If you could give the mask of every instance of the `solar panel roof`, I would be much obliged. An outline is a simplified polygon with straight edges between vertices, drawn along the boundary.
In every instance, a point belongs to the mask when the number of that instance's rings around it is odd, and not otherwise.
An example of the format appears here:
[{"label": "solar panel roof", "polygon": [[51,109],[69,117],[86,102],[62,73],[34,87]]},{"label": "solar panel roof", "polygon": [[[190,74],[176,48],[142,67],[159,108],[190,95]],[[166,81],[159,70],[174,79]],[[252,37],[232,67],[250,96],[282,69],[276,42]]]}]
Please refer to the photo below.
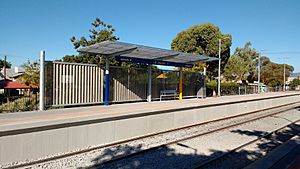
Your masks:
[{"label": "solar panel roof", "polygon": [[158,48],[145,46],[141,45],[127,43],[115,41],[106,41],[85,47],[79,49],[78,52],[85,53],[100,54],[98,55],[112,56],[116,57],[116,61],[124,61],[131,62],[144,63],[162,65],[177,66],[188,67],[192,67],[194,63],[199,62],[208,62],[218,60],[218,58],[209,57],[197,54],[192,54],[174,51],[172,50]]}]

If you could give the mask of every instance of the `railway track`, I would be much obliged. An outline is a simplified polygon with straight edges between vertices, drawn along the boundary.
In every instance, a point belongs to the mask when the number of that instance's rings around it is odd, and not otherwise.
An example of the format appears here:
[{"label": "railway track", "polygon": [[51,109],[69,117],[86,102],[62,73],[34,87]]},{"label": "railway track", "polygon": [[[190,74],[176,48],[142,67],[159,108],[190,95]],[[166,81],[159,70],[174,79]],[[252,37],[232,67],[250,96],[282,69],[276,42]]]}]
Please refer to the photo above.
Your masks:
[{"label": "railway track", "polygon": [[[146,153],[165,146],[178,143],[184,141],[198,137],[207,135],[224,130],[237,126],[252,122],[261,119],[279,114],[295,108],[300,106],[300,103],[293,103],[282,106],[278,106],[258,111],[251,112],[241,115],[234,116],[202,123],[197,124],[190,126],[188,126],[177,129],[157,133],[150,135],[132,139],[107,145],[93,147],[82,150],[67,153],[46,158],[33,161],[25,162],[13,165],[1,166],[4,168],[18,168],[35,166],[57,160],[70,157],[72,156],[86,153],[100,149],[109,148],[117,146],[124,144],[128,144],[128,142],[154,137],[158,137],[162,136],[166,134],[170,134],[181,131],[190,129],[201,126],[210,125],[217,123],[221,123],[225,121],[229,121],[232,123],[226,126],[213,129],[208,131],[190,135],[186,137],[179,138],[175,140],[169,140],[162,144],[141,150],[142,151],[132,152],[129,154],[122,154],[106,160],[101,162],[100,164],[93,165],[95,168],[127,158],[144,153]],[[204,163],[197,167],[205,166],[217,159],[215,159],[210,162]],[[248,120],[240,120],[244,118]]]},{"label": "railway track", "polygon": [[[269,140],[269,144],[272,143],[272,147],[270,147],[268,151],[274,150],[275,146],[273,145],[277,144],[276,147],[283,144],[287,141],[289,140],[296,135],[300,134],[300,126],[297,126],[295,130],[297,131],[289,131],[289,133],[284,133],[288,130],[296,123],[300,122],[300,118],[299,120],[294,121],[289,124],[282,127],[274,131],[267,133],[264,134],[253,140],[239,146],[225,153],[199,164],[194,168],[203,169],[219,168],[219,166],[224,165],[224,161],[229,161],[237,157],[233,155],[239,151],[248,146],[258,144],[256,145],[260,145],[257,143],[260,142],[264,139],[265,139]],[[284,135],[284,137],[281,137],[280,140],[275,139],[276,137],[277,139],[279,135]],[[242,166],[241,168],[247,167],[248,163],[246,166]],[[253,162],[257,160],[256,158]],[[263,150],[266,151],[268,150]]]},{"label": "railway track", "polygon": [[[159,149],[163,147],[175,144],[178,144],[183,145],[179,142],[182,142],[190,140],[195,138],[209,135],[218,132],[232,128],[238,126],[253,122],[264,118],[280,114],[292,109],[296,107],[291,107],[286,109],[282,108],[281,110],[264,115],[248,120],[223,127],[205,132],[199,134],[169,142],[160,146],[147,149],[147,150],[139,152],[124,156],[121,156],[112,160],[96,165],[93,166],[93,168],[100,168],[108,164],[118,162],[116,161],[122,160],[127,158],[145,153]],[[240,149],[241,149],[246,146],[254,143],[264,138],[268,137],[277,132],[296,122],[300,122],[300,119],[295,121],[290,124],[283,127],[275,131],[265,134],[250,142],[248,142],[230,151],[219,156],[215,157],[200,164],[192,168],[203,168],[208,166],[213,163],[214,163],[219,160],[221,160],[227,156],[228,156]]]}]

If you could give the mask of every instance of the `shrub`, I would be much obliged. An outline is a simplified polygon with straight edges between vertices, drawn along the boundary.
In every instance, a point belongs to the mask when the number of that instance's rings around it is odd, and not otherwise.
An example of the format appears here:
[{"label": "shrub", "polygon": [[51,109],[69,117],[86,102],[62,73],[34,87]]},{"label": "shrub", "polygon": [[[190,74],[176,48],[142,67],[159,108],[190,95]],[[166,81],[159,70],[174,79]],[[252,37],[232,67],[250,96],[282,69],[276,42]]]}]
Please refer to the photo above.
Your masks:
[{"label": "shrub", "polygon": [[[221,83],[221,95],[234,95],[239,93],[239,84],[238,84],[234,82],[225,82]],[[210,81],[212,82],[208,82],[207,85],[206,92],[207,96],[212,96],[213,92],[213,90],[217,90],[217,82],[215,81]]]},{"label": "shrub", "polygon": [[25,111],[29,111],[36,110],[37,108],[38,102],[36,98],[32,97],[24,97],[15,100],[11,102],[5,103],[1,105],[0,106],[0,112],[14,112]]},{"label": "shrub", "polygon": [[290,82],[290,86],[292,90],[295,90],[298,85],[300,85],[300,79],[294,79]]}]

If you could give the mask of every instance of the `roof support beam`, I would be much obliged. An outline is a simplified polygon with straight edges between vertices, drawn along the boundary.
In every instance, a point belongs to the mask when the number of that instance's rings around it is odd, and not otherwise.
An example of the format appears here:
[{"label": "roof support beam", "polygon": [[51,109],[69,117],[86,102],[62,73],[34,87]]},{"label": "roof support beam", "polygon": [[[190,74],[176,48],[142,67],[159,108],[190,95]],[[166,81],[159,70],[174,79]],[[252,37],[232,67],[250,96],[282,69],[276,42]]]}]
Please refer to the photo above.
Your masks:
[{"label": "roof support beam", "polygon": [[182,67],[180,67],[179,76],[179,100],[182,100],[182,96],[184,95],[182,95],[183,91],[183,86],[182,82],[183,80],[183,76]]},{"label": "roof support beam", "polygon": [[109,67],[109,59],[107,56],[105,59],[106,63],[105,78],[106,78],[105,81],[105,94],[104,105],[109,105],[109,89],[110,83],[108,82],[110,82]]},{"label": "roof support beam", "polygon": [[151,92],[152,88],[152,71],[151,66],[153,65],[149,64],[148,65],[148,88],[147,101],[150,102],[152,101],[152,99],[151,95],[152,91]]}]

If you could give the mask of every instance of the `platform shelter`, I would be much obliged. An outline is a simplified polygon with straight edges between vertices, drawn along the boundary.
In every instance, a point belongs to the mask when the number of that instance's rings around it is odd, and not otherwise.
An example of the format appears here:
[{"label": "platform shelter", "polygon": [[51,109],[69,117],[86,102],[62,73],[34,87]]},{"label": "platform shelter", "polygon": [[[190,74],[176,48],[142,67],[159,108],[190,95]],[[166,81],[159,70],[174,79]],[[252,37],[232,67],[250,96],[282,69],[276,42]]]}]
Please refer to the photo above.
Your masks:
[{"label": "platform shelter", "polygon": [[152,65],[156,65],[173,66],[180,68],[179,79],[179,100],[183,99],[182,98],[182,67],[186,67],[189,68],[193,67],[194,63],[205,62],[209,62],[219,60],[216,58],[210,57],[197,54],[192,54],[170,50],[152,47],[134,44],[115,41],[106,41],[99,43],[85,47],[79,49],[78,52],[90,54],[95,54],[101,57],[105,58],[106,65],[105,68],[105,91],[104,104],[107,105],[109,104],[109,91],[110,83],[109,85],[110,77],[110,66],[109,59],[113,58],[117,61],[122,62],[126,62],[148,64],[148,86],[147,101],[151,103],[151,82],[152,78],[151,73],[151,69]]}]

